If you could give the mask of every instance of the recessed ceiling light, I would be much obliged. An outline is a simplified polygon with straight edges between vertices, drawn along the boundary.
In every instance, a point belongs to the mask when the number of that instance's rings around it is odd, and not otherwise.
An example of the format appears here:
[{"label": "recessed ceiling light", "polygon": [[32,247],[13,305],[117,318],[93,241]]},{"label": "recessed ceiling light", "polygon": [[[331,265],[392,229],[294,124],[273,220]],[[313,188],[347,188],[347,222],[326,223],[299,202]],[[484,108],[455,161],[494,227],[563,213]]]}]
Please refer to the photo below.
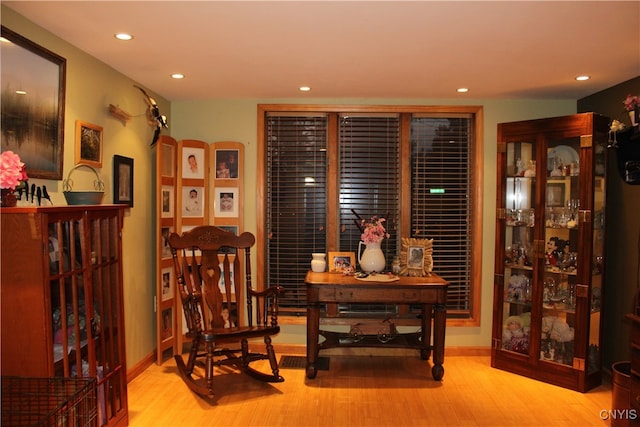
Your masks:
[{"label": "recessed ceiling light", "polygon": [[590,79],[590,76],[586,75],[580,75],[582,76],[577,76],[575,79],[575,80],[580,81],[585,81]]},{"label": "recessed ceiling light", "polygon": [[299,89],[301,92],[309,92],[311,89],[311,87],[307,86],[303,86],[299,87]]},{"label": "recessed ceiling light", "polygon": [[462,87],[460,88],[458,88],[457,91],[459,93],[466,93],[470,90],[468,88]]},{"label": "recessed ceiling light", "polygon": [[183,74],[179,73],[173,73],[172,75],[171,73],[171,78],[176,79],[183,79],[185,76]]},{"label": "recessed ceiling light", "polygon": [[129,34],[125,33],[118,33],[113,36],[119,40],[126,41],[132,40],[133,38],[133,36]]}]

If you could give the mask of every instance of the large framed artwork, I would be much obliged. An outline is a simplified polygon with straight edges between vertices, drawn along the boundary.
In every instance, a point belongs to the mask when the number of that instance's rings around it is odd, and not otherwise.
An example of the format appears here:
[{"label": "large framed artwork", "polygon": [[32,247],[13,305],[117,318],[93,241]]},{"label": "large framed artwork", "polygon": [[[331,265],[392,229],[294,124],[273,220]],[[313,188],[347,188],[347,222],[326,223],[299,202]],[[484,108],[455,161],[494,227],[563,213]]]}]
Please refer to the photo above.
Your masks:
[{"label": "large framed artwork", "polygon": [[66,81],[66,59],[42,47],[7,28],[2,25],[1,36],[9,42],[0,43],[2,94],[1,133],[1,151],[10,150],[18,153],[25,164],[29,178],[36,178],[61,180],[63,168],[65,89]]}]

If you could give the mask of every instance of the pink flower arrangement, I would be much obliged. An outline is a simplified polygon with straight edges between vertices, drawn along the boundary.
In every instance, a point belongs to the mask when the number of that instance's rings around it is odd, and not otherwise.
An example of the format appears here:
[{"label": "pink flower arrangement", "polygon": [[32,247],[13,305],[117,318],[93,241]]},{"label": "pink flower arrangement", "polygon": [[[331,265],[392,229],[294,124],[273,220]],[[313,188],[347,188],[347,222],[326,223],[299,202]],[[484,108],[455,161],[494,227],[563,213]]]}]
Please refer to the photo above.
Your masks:
[{"label": "pink flower arrangement", "polygon": [[5,151],[1,153],[0,160],[0,188],[15,190],[17,186],[28,179],[26,172],[24,163],[21,160],[19,156],[11,151]]},{"label": "pink flower arrangement", "polygon": [[626,98],[623,102],[626,111],[633,111],[639,108],[640,106],[640,96],[628,94]]},{"label": "pink flower arrangement", "polygon": [[384,238],[388,238],[390,237],[385,228],[383,224],[386,220],[383,218],[378,218],[377,216],[373,216],[370,221],[361,220],[360,228],[362,232],[361,237],[362,241],[366,244],[373,243],[377,243],[381,242]]}]

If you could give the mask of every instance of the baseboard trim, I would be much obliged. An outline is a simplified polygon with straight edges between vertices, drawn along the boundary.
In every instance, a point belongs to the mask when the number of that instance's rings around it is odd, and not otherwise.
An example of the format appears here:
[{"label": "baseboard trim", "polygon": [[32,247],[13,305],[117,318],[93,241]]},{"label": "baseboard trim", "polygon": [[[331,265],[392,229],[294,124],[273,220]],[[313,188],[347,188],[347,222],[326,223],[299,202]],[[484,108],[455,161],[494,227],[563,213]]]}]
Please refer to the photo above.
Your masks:
[{"label": "baseboard trim", "polygon": [[140,361],[130,369],[127,370],[127,383],[131,382],[134,379],[143,372],[156,361],[156,350],[149,354]]}]

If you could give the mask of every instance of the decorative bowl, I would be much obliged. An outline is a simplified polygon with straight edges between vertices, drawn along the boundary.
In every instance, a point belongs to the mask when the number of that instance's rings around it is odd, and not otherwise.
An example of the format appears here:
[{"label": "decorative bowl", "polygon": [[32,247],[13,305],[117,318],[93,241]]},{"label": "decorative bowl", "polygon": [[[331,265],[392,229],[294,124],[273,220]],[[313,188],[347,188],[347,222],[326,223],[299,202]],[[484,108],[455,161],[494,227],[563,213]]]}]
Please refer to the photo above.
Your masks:
[{"label": "decorative bowl", "polygon": [[104,192],[100,191],[63,191],[66,200],[68,205],[95,205],[100,204],[104,194]]},{"label": "decorative bowl", "polygon": [[[63,182],[63,193],[68,205],[96,205],[100,204],[104,194],[104,184],[96,170],[88,164],[78,164],[70,171],[68,177]],[[94,182],[94,190],[90,191],[72,191],[73,187],[73,181],[71,178],[72,173],[77,169],[83,167],[87,167],[95,174],[96,178]]]}]

